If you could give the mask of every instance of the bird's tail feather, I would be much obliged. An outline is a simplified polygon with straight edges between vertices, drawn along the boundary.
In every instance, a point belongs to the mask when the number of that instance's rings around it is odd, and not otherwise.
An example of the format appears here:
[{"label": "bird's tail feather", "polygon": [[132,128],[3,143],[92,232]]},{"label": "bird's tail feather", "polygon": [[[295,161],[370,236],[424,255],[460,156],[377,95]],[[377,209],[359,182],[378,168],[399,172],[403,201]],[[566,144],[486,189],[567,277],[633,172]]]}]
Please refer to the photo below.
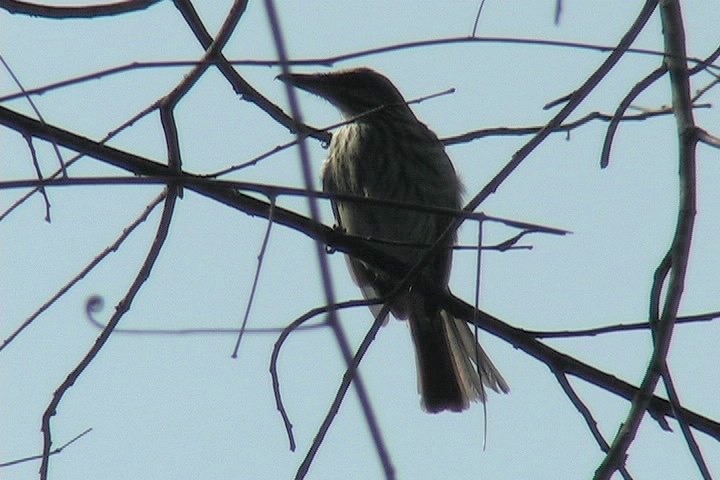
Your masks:
[{"label": "bird's tail feather", "polygon": [[431,314],[422,308],[413,308],[409,316],[409,323],[415,345],[419,387],[423,408],[429,412],[434,413],[446,410],[461,411],[469,407],[470,401],[486,402],[485,386],[497,392],[507,393],[509,389],[508,385],[482,348],[476,341],[472,332],[465,322],[454,317],[445,311],[441,311]]}]

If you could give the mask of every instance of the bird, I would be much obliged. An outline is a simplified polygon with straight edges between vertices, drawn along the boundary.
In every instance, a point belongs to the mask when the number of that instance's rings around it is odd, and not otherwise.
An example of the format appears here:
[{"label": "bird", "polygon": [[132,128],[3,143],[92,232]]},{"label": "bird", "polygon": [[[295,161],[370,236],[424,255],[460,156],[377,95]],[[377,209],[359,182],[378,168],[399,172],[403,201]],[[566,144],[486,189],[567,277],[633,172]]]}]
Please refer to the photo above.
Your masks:
[{"label": "bird", "polygon": [[[374,70],[363,67],[322,73],[285,73],[276,77],[283,82],[323,98],[338,109],[345,122],[331,137],[329,152],[321,170],[323,191],[330,195],[341,194],[377,200],[386,200],[425,207],[437,207],[460,211],[463,186],[442,144],[434,132],[417,119],[400,92],[388,78]],[[408,321],[414,345],[421,407],[429,413],[448,411],[459,412],[468,408],[473,401],[486,402],[486,386],[499,393],[509,393],[508,384],[479,345],[466,322],[453,316],[434,300],[411,285],[392,300],[390,310],[396,318]],[[453,216],[400,206],[349,200],[331,199],[338,228],[349,234],[368,239],[376,247],[409,267],[417,263],[454,220]],[[351,275],[366,299],[382,299],[394,289],[404,273],[384,270],[350,256],[346,257]],[[447,292],[455,234],[447,235],[442,248],[421,271],[418,277]],[[377,304],[370,307],[376,317],[380,312],[381,306]]]}]

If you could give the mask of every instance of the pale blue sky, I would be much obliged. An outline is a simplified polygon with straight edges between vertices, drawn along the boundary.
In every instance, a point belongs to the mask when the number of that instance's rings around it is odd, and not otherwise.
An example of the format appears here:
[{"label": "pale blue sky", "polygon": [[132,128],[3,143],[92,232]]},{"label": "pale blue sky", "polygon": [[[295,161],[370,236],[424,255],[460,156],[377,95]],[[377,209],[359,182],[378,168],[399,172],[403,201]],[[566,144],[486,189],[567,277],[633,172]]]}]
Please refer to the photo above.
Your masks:
[{"label": "pale blue sky", "polygon": [[[236,360],[230,359],[235,335],[134,335],[117,332],[65,397],[52,423],[55,446],[92,427],[93,431],[51,461],[51,479],[291,478],[309,446],[343,375],[344,367],[330,330],[294,333],[280,355],[282,390],[299,449],[290,453],[272,394],[268,365],[276,335],[247,335]],[[572,329],[645,320],[653,271],[669,244],[675,223],[677,168],[674,120],[668,117],[620,126],[608,170],[598,168],[605,123],[594,123],[547,139],[481,208],[485,213],[572,230],[570,237],[528,236],[523,242],[534,249],[484,255],[481,308],[515,326],[531,329]],[[404,323],[393,321],[379,333],[360,369],[399,478],[588,479],[603,457],[583,422],[546,366],[486,332],[480,340],[512,387],[511,395],[489,397],[487,449],[483,450],[483,408],[478,405],[463,414],[427,415],[420,410],[409,331]],[[482,128],[541,125],[555,114],[542,106],[574,90],[606,58],[604,53],[518,44],[461,43],[366,56],[338,63],[337,68],[365,65],[384,72],[409,99],[455,88],[457,92],[413,106],[416,114],[442,137]],[[151,276],[120,325],[121,329],[238,328],[245,308],[266,223],[188,192],[178,204],[169,239]],[[51,188],[52,224],[45,224],[43,202],[36,196],[0,223],[0,336],[2,340],[118,235],[160,190],[148,185]],[[157,228],[158,210],[122,246],[0,353],[1,391],[0,463],[38,453],[41,448],[40,417],[55,390],[100,333],[85,320],[85,303],[91,295],[102,295],[106,306],[97,318],[106,322],[142,262]],[[3,56],[28,89],[134,61],[197,60],[203,52],[170,1],[141,12],[114,19],[60,21],[0,14]],[[470,35],[479,1],[278,1],[287,46],[293,58],[320,58],[403,42]],[[243,162],[294,137],[251,104],[240,100],[220,74],[211,69],[176,108],[184,167],[194,173],[210,172]],[[91,138],[100,138],[168,92],[189,69],[171,68],[128,72],[59,89],[33,98],[47,122]],[[622,0],[598,2],[565,1],[560,25],[553,24],[555,1],[486,1],[478,35],[574,41],[612,46],[630,25],[643,2]],[[324,300],[311,241],[294,231],[274,226],[249,323],[251,327],[282,327]],[[681,314],[718,310],[720,266],[716,245],[720,229],[720,164],[717,150],[698,148],[699,200],[696,235]],[[718,360],[719,327],[716,323],[677,327],[669,360],[684,405],[710,418],[720,419]],[[380,478],[382,471],[355,396],[351,391],[314,462],[309,479]],[[647,331],[550,342],[554,347],[637,385],[641,378],[652,346]],[[627,464],[635,479],[700,477],[679,433],[663,433],[652,419],[645,418]],[[499,137],[447,148],[472,197],[529,137]],[[610,113],[628,90],[661,62],[658,57],[628,54],[572,117],[597,110]],[[230,59],[273,60],[275,55],[263,2],[251,2],[224,53]],[[690,56],[704,57],[719,45],[720,11],[712,0],[684,2]],[[297,151],[287,150],[228,178],[301,187]],[[626,416],[629,403],[575,379],[570,381],[594,413],[608,442]],[[121,133],[110,145],[161,161],[166,153],[157,113]],[[2,128],[2,180],[34,177],[24,138]],[[279,68],[239,66],[238,71],[262,93],[286,110],[285,86],[273,80]],[[455,256],[451,286],[455,294],[472,303],[475,255],[462,251]],[[300,92],[304,118],[314,126],[337,123],[338,113],[321,100]],[[328,257],[340,300],[359,298],[340,254]],[[354,345],[359,343],[373,318],[365,308],[340,314]],[[230,2],[198,1],[196,6],[211,33],[218,31]],[[635,102],[651,110],[671,102],[665,78]],[[656,13],[635,46],[661,51],[660,21]],[[701,433],[696,434],[713,473],[720,476],[720,445]],[[74,176],[119,174],[94,160],[84,159],[69,171]],[[2,479],[33,478],[40,464],[33,462],[0,470]],[[717,135],[720,117],[716,108],[696,111],[697,122]],[[47,144],[35,142],[44,173],[52,172],[58,163]],[[316,172],[326,152],[317,141],[308,142]],[[281,206],[306,213],[304,199],[280,198]],[[477,233],[470,223],[460,233],[461,243],[473,243]],[[17,91],[6,72],[2,75],[0,96]],[[0,190],[2,210],[22,192]],[[513,232],[495,227],[487,241],[503,240]],[[31,115],[24,99],[2,105]],[[694,90],[711,81],[706,75],[693,77]],[[718,104],[718,91],[713,89],[703,101]],[[323,219],[332,225],[329,205],[322,203]],[[325,71],[320,65],[299,68],[303,71]]]}]

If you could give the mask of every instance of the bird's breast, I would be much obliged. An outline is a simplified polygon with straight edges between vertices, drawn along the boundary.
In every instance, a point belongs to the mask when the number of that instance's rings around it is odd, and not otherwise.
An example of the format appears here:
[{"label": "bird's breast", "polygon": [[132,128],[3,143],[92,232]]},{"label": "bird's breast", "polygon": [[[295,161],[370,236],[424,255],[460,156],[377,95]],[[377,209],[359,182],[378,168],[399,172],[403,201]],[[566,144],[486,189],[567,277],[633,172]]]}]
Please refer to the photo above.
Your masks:
[{"label": "bird's breast", "polygon": [[326,190],[336,192],[360,195],[365,195],[363,184],[366,180],[366,174],[368,158],[367,145],[368,135],[364,126],[356,123],[352,123],[344,126],[334,133],[331,141],[329,155],[323,166],[322,173]]}]

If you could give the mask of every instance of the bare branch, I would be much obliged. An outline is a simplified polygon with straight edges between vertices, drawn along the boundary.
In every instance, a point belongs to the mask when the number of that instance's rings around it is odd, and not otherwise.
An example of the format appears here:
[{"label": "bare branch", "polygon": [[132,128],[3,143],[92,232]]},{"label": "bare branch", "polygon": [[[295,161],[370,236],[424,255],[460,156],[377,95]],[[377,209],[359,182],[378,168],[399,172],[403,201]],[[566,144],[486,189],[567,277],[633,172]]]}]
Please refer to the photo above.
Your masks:
[{"label": "bare branch", "polygon": [[[276,406],[281,415],[287,433],[291,451],[295,451],[296,445],[292,431],[292,424],[283,403],[280,391],[280,384],[277,366],[280,352],[284,343],[291,333],[295,332],[302,328],[308,328],[303,324],[312,318],[329,311],[361,306],[364,307],[380,303],[380,301],[364,300],[353,300],[351,301],[341,302],[335,305],[329,305],[312,309],[296,319],[286,327],[282,329],[279,336],[274,345],[270,363],[270,371],[272,379],[274,396],[276,401]],[[316,326],[316,328],[327,328],[326,322]]]},{"label": "bare branch", "polygon": [[[64,449],[72,444],[92,431],[92,428],[88,428],[68,441],[62,445],[54,449],[50,453],[50,455],[55,455],[61,453]],[[16,460],[0,463],[0,468],[11,466],[30,461],[41,460],[44,457],[41,455],[32,455],[32,456],[21,458]]]},{"label": "bare branch", "polygon": [[[611,333],[645,330],[649,330],[653,328],[650,322],[640,322],[636,323],[612,325],[592,328],[573,330],[549,331],[527,330],[522,330],[527,334],[539,338],[566,338],[589,337]],[[713,321],[720,318],[720,311],[688,316],[681,316],[677,317],[676,324],[684,324]]]},{"label": "bare branch", "polygon": [[625,112],[637,96],[667,73],[667,67],[664,65],[653,71],[635,85],[621,101],[616,110],[608,127],[603,145],[600,164],[602,168],[606,168],[609,164],[610,150],[616,131]]},{"label": "bare branch", "polygon": [[0,346],[0,352],[6,347],[26,328],[37,318],[81,280],[105,258],[111,253],[115,252],[120,246],[140,224],[144,222],[157,205],[165,199],[167,192],[164,191],[150,203],[139,217],[124,229],[119,237],[99,254],[86,266],[34,312],[7,338],[3,342]]},{"label": "bare branch", "polygon": [[[386,479],[395,478],[393,466],[362,379],[353,364],[353,355],[345,333],[337,318],[335,310],[328,312],[326,321],[332,330],[347,367],[347,374],[355,381],[355,387],[367,425],[369,429],[379,458],[382,463]],[[277,52],[282,68],[282,73],[288,74],[287,53],[285,47],[283,35],[273,0],[265,0],[265,5]],[[320,242],[315,242],[315,246],[321,277],[322,284],[328,305],[336,303],[333,282],[324,249],[324,245]],[[304,185],[307,190],[314,190],[314,185],[308,150],[303,133],[298,133],[298,140],[299,151]],[[294,124],[303,124],[303,120],[295,94],[295,90],[287,83],[286,90]],[[319,223],[319,210],[316,198],[309,197],[308,202],[311,218],[314,222]],[[323,436],[321,428],[318,434],[320,438],[317,444],[313,443],[314,448],[318,448]],[[312,461],[313,446],[306,458],[308,464]],[[302,466],[295,478],[303,478]]]},{"label": "bare branch", "polygon": [[83,18],[91,18],[107,16],[116,16],[122,14],[143,10],[159,2],[161,0],[126,0],[113,3],[83,6],[69,6],[65,7],[45,5],[14,0],[0,0],[0,7],[10,13],[17,14],[56,19]]},{"label": "bare branch", "polygon": [[703,143],[709,146],[716,148],[720,148],[720,137],[715,136],[711,134],[705,130],[699,129],[698,132],[698,140]]},{"label": "bare branch", "polygon": [[[59,144],[135,173],[145,175],[170,176],[168,166],[107,146],[102,145],[53,126],[45,126],[36,121],[0,107],[0,123],[14,126],[40,138],[50,137],[56,138]],[[571,373],[626,399],[632,399],[637,391],[636,387],[554,350],[520,331],[483,312],[480,318],[480,327],[502,338],[549,365],[562,365]],[[351,237],[319,224],[293,212],[277,207],[274,212],[276,223],[295,229],[312,238],[322,242],[379,268],[388,268],[392,271],[403,271],[403,266],[367,242]],[[218,188],[199,179],[199,184],[185,187],[250,215],[267,218],[269,214],[269,204],[226,188]],[[720,440],[720,424],[695,413],[684,410],[688,424]],[[464,304],[454,297],[447,297],[443,303],[455,315],[470,321],[473,317],[473,307]],[[658,419],[672,414],[670,406],[665,400],[653,396],[650,406],[652,415]]]},{"label": "bare branch", "polygon": [[[564,392],[581,415],[587,424],[588,428],[603,452],[607,452],[610,447],[598,428],[597,423],[590,410],[574,390],[564,373],[555,372],[556,377]],[[624,465],[620,470],[624,479],[628,480],[633,479]]]},{"label": "bare branch", "polygon": [[237,336],[237,340],[231,357],[236,359],[242,337],[245,332],[249,317],[253,301],[255,297],[256,291],[259,281],[260,274],[265,256],[268,243],[272,227],[274,223],[273,219],[273,215],[276,203],[275,197],[270,197],[270,206],[267,226],[257,259],[257,265],[244,315],[240,329]]},{"label": "bare branch", "polygon": [[146,259],[125,296],[117,306],[113,316],[92,347],[56,390],[51,401],[43,414],[41,430],[43,434],[43,455],[40,470],[41,480],[48,480],[49,457],[52,445],[51,429],[50,424],[52,417],[56,415],[57,409],[64,395],[74,384],[94,359],[109,339],[114,329],[126,312],[130,309],[132,302],[142,286],[149,276],[167,237],[169,227],[174,211],[175,202],[177,198],[176,192],[172,188],[166,197],[162,217],[159,224],[157,233]]},{"label": "bare branch", "polygon": [[693,117],[688,68],[685,58],[685,39],[680,4],[673,0],[660,1],[660,9],[666,52],[665,61],[670,74],[673,104],[676,117],[679,142],[680,198],[676,230],[667,258],[670,264],[664,304],[654,336],[655,346],[639,391],[633,400],[632,406],[625,421],[617,434],[607,455],[595,473],[595,478],[599,480],[609,479],[615,471],[624,465],[627,451],[635,436],[663,370],[676,317],[683,291],[696,210],[696,183],[695,150],[698,139]]}]

